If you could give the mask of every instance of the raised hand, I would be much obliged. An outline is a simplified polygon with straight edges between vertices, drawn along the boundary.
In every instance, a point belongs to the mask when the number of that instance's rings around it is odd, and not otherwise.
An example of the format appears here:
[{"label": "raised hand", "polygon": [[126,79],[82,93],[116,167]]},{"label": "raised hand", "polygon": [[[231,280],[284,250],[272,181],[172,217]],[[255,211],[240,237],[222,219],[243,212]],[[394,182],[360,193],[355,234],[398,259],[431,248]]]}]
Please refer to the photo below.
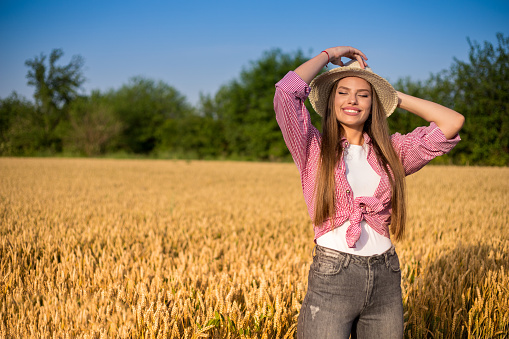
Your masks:
[{"label": "raised hand", "polygon": [[364,53],[357,49],[349,46],[340,46],[336,47],[330,48],[325,51],[329,54],[330,62],[336,65],[342,66],[344,65],[341,59],[342,57],[346,57],[351,59],[355,59],[360,63],[361,68],[365,68],[367,65],[366,60],[368,59]]},{"label": "raised hand", "polygon": [[368,59],[364,53],[357,49],[349,46],[338,46],[336,47],[328,48],[313,58],[309,60],[297,68],[295,71],[303,80],[309,84],[312,80],[328,62],[330,62],[336,65],[343,66],[344,64],[340,58],[345,57],[357,60],[363,69],[367,66],[366,60]]}]

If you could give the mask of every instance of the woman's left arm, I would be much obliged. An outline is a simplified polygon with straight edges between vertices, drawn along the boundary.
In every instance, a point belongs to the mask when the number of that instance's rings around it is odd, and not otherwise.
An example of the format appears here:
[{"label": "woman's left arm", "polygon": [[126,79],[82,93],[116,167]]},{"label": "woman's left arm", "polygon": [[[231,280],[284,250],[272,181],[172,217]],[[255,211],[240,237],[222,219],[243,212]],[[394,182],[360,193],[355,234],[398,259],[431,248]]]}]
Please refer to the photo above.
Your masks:
[{"label": "woman's left arm", "polygon": [[399,107],[412,113],[419,116],[429,122],[435,122],[447,139],[453,138],[459,131],[462,127],[465,119],[463,115],[453,110],[439,104],[396,91],[399,99],[398,107]]}]

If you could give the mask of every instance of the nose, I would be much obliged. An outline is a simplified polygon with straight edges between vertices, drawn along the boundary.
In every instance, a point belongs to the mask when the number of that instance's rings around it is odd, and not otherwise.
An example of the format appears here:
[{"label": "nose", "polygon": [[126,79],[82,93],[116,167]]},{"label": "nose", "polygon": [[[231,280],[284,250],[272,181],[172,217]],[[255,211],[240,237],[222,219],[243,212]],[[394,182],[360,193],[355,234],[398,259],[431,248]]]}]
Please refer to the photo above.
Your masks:
[{"label": "nose", "polygon": [[355,93],[350,93],[348,98],[348,102],[352,104],[356,104],[357,102],[357,97]]}]

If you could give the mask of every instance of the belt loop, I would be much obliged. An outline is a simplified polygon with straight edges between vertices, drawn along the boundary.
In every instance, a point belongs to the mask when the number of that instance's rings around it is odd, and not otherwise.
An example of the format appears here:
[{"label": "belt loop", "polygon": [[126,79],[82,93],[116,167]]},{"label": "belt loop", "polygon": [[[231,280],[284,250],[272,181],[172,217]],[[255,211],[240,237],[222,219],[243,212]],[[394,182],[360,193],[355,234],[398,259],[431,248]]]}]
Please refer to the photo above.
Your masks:
[{"label": "belt loop", "polygon": [[346,268],[348,267],[351,257],[351,255],[349,254],[345,254],[345,258],[346,257],[344,261],[343,267]]},{"label": "belt loop", "polygon": [[317,245],[315,244],[311,251],[311,255],[313,259],[316,254],[316,249]]},{"label": "belt loop", "polygon": [[385,265],[385,266],[389,267],[390,264],[389,259],[389,255],[393,256],[395,252],[394,247],[394,245],[392,245],[390,249],[384,253]]}]

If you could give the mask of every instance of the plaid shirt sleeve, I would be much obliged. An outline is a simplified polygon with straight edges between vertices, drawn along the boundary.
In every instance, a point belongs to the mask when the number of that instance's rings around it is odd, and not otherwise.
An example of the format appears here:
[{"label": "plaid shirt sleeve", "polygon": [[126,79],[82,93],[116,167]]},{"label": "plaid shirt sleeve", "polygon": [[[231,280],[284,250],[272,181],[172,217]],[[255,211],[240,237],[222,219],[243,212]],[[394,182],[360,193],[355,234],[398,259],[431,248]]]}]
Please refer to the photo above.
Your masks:
[{"label": "plaid shirt sleeve", "polygon": [[276,119],[280,127],[286,144],[301,174],[306,167],[311,151],[316,150],[320,137],[319,131],[311,124],[310,115],[304,103],[310,92],[310,88],[295,72],[291,71],[282,79],[276,85],[276,91],[274,99],[274,107],[276,115]]},{"label": "plaid shirt sleeve", "polygon": [[404,135],[396,133],[391,136],[392,143],[403,165],[406,175],[409,175],[416,172],[436,157],[447,153],[455,147],[457,143],[461,140],[458,134],[453,138],[448,140],[438,126],[432,121],[429,126],[418,127],[413,131]]}]

